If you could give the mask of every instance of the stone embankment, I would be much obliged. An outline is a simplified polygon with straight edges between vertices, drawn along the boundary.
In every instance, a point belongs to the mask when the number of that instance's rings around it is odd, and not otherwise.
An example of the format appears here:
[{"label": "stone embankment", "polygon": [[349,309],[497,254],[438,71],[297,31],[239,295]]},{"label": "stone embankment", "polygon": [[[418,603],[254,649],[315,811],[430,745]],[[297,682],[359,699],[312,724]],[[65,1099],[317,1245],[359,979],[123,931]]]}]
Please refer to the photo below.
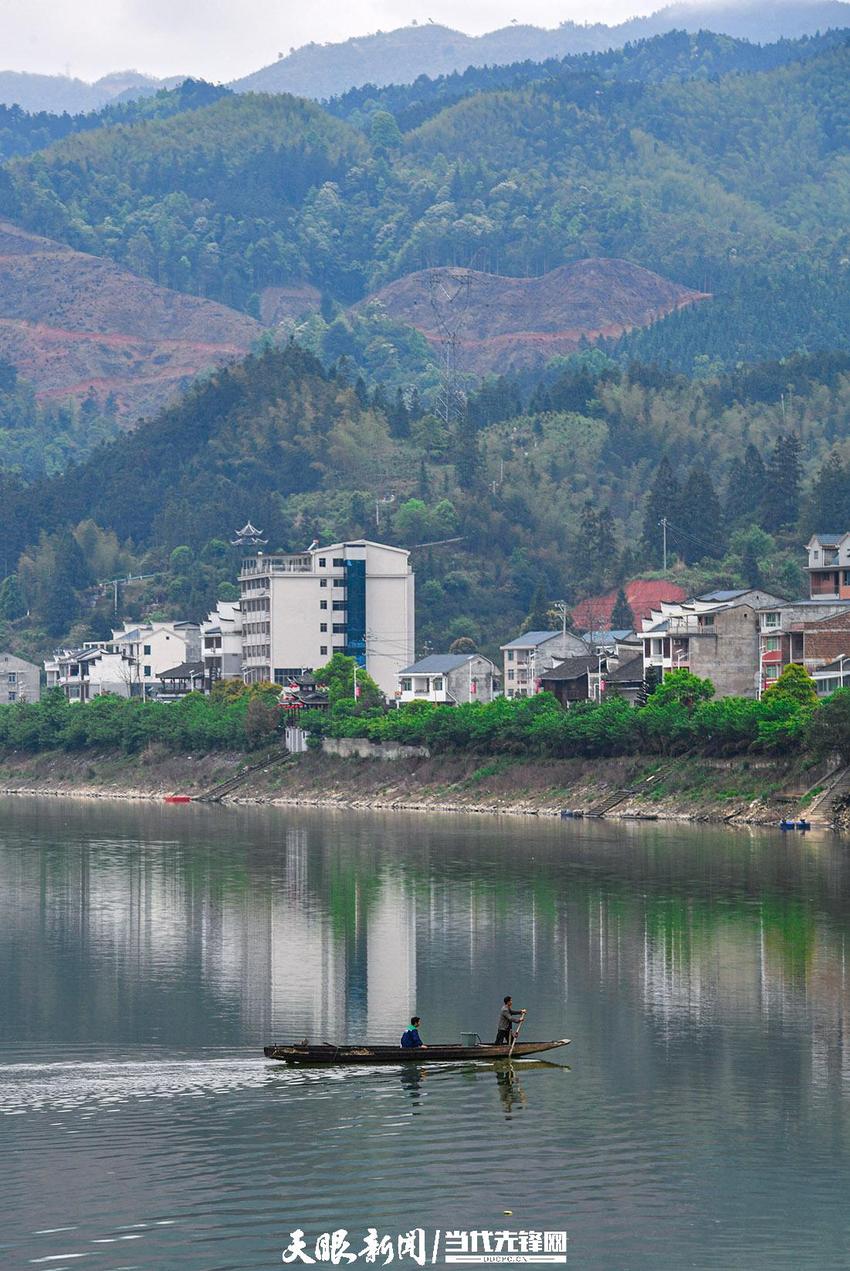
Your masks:
[{"label": "stone embankment", "polygon": [[33,756],[13,755],[0,758],[0,793],[161,800],[170,795],[213,796],[216,801],[287,806],[314,806],[506,815],[559,816],[565,811],[594,816],[776,826],[783,818],[811,820],[817,828],[830,829],[836,814],[841,828],[850,829],[850,773],[827,766],[806,768],[783,759],[620,758],[601,760],[532,760],[511,756],[429,755],[419,752],[379,758],[379,750],[344,745],[345,754],[313,752],[283,758],[279,751],[257,754],[176,755],[152,749],[137,756],[53,753]]}]

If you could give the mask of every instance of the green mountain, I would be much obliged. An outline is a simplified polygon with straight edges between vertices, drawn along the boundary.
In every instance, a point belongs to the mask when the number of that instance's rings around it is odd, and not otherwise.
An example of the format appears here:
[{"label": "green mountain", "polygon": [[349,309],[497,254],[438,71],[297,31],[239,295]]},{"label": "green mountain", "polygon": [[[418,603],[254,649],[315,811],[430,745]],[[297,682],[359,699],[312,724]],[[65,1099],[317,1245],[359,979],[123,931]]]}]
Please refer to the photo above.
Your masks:
[{"label": "green mountain", "polygon": [[172,116],[75,134],[0,171],[0,214],[79,249],[111,257],[138,274],[260,314],[266,288],[297,282],[313,283],[330,301],[351,304],[396,278],[436,264],[465,263],[490,273],[522,277],[590,257],[622,258],[686,287],[718,297],[722,321],[710,302],[666,327],[675,333],[675,365],[690,369],[695,357],[725,363],[847,343],[847,208],[850,192],[846,155],[850,110],[850,49],[843,44],[773,70],[709,80],[619,81],[571,70],[521,87],[474,93],[403,134],[388,111],[369,115],[367,135],[317,106],[285,96],[234,96]]},{"label": "green mountain", "polygon": [[[757,575],[780,594],[801,589],[800,542],[814,526],[846,524],[850,516],[850,354],[794,359],[699,382],[646,367],[623,371],[595,350],[573,359],[532,388],[518,381],[494,380],[471,399],[467,419],[448,427],[415,403],[367,395],[342,366],[332,373],[294,345],[217,372],[177,404],[61,475],[25,487],[8,477],[2,481],[7,565],[32,616],[19,627],[60,636],[74,622],[90,622],[87,583],[123,572],[158,573],[143,601],[149,610],[198,615],[231,582],[238,564],[227,542],[247,518],[262,527],[272,549],[296,550],[307,542],[365,535],[416,548],[418,642],[438,649],[465,635],[489,648],[527,616],[539,627],[554,600],[574,601],[661,564],[658,519],[668,516],[670,554],[678,557],[677,576],[687,589],[741,585]],[[459,539],[437,547],[415,545]]]}]

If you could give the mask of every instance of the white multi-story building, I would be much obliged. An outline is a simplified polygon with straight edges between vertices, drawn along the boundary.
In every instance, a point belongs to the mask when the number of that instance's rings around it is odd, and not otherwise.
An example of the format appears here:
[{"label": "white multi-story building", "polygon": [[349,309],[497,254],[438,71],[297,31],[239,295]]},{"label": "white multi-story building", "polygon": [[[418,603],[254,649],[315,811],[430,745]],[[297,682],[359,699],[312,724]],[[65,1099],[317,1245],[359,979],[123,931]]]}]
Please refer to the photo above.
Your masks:
[{"label": "white multi-story building", "polygon": [[210,685],[219,679],[239,679],[242,675],[243,647],[242,614],[240,602],[219,601],[216,607],[201,625],[202,656],[204,664],[206,684]]},{"label": "white multi-story building", "polygon": [[243,635],[243,677],[248,684],[267,680],[284,684],[294,677],[322,666],[337,651],[354,657],[389,697],[395,693],[399,672],[414,660],[414,578],[407,550],[362,539],[323,547],[313,546],[301,553],[283,555],[258,553],[244,559],[240,576]]},{"label": "white multi-story building", "polygon": [[9,653],[0,653],[0,704],[12,704],[18,702],[38,702],[40,697],[40,674],[39,667],[28,661]]}]

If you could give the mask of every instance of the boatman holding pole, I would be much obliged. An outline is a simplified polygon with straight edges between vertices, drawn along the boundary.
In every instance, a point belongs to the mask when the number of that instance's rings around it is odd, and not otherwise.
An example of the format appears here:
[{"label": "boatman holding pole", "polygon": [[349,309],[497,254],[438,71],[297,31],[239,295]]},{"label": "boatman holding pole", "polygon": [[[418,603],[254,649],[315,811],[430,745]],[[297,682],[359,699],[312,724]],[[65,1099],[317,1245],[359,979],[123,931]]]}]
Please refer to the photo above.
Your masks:
[{"label": "boatman holding pole", "polygon": [[511,994],[504,997],[504,1003],[500,1011],[496,1041],[496,1045],[510,1044],[513,1036],[512,1027],[515,1020],[522,1020],[527,1012],[523,1009],[513,1009]]}]

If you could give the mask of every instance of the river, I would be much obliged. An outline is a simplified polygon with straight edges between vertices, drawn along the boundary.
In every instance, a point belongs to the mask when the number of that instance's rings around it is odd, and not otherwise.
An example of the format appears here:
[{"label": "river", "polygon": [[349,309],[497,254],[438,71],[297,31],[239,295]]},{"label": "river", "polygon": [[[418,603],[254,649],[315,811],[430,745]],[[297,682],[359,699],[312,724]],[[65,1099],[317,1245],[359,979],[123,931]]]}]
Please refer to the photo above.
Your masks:
[{"label": "river", "polygon": [[[5,798],[0,805],[0,1267],[54,1271],[257,1271],[278,1266],[297,1229],[311,1252],[320,1233],[344,1229],[356,1253],[369,1226],[393,1238],[406,1231],[566,1231],[572,1268],[846,1268],[850,1263],[850,1052],[846,952],[850,907],[847,848],[832,837],[651,824],[191,807]],[[573,1039],[548,1065],[289,1070],[263,1060],[261,1046],[271,1040],[396,1040],[415,1008],[426,1040],[457,1040],[464,1029],[491,1040],[504,993],[529,1010],[523,1036]]]}]

